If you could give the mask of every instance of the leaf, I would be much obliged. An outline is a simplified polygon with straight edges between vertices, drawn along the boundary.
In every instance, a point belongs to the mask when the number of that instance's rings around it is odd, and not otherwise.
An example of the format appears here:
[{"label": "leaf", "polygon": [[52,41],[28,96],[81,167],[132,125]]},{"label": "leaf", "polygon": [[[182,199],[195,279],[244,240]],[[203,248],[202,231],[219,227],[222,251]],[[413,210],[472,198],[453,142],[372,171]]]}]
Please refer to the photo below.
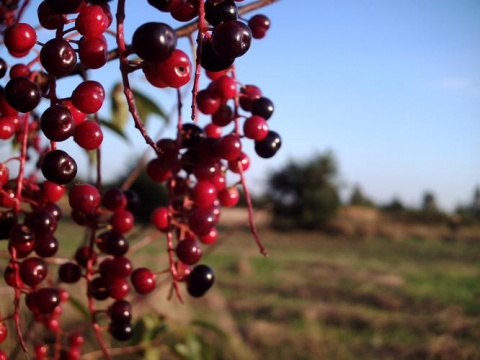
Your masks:
[{"label": "leaf", "polygon": [[111,122],[104,119],[101,119],[99,120],[101,125],[106,127],[118,135],[125,140],[130,143],[130,140],[122,129],[119,128]]},{"label": "leaf", "polygon": [[123,90],[123,83],[116,83],[112,90],[110,97],[111,97],[111,124],[118,129],[123,133],[129,118],[129,111],[128,107]]},{"label": "leaf", "polygon": [[71,295],[70,294],[69,301],[74,308],[81,314],[83,315],[86,320],[90,319],[90,313],[89,311],[84,304],[81,303],[81,301]]},{"label": "leaf", "polygon": [[169,122],[169,118],[165,113],[163,109],[150,98],[145,95],[137,90],[131,89],[134,96],[137,109],[139,115],[145,124],[147,119],[150,115],[156,115],[158,116],[167,123]]}]

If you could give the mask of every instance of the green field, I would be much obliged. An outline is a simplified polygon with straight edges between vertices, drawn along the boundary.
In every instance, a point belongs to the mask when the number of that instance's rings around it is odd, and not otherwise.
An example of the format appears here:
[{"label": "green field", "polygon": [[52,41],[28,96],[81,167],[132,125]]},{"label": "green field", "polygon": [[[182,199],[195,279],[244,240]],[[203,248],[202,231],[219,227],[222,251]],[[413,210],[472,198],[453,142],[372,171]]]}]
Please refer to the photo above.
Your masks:
[{"label": "green field", "polygon": [[[246,231],[239,230],[221,240],[218,245],[206,253],[202,261],[215,269],[217,281],[213,289],[202,299],[187,299],[184,305],[175,300],[167,301],[168,283],[160,286],[163,290],[136,301],[138,320],[141,312],[154,312],[156,316],[144,317],[141,323],[142,327],[156,326],[153,343],[162,345],[156,350],[150,352],[149,359],[177,359],[172,353],[181,353],[185,359],[289,359],[324,359],[328,360],[367,359],[480,359],[480,241],[452,242],[412,239],[394,240],[377,239],[365,240],[341,240],[314,233],[297,232],[285,233],[262,231],[260,235],[270,253],[266,259],[259,254],[252,236]],[[164,239],[159,237],[152,245],[132,256],[136,266],[152,266],[158,270],[167,266]],[[59,238],[69,242],[73,250],[80,240],[78,231],[69,228],[59,229]],[[148,358],[144,354],[130,357],[123,353],[118,359]],[[78,315],[74,307],[65,306],[65,311]],[[72,294],[81,286],[71,287]],[[84,359],[102,358],[85,355]],[[94,350],[87,345],[85,352]],[[73,325],[65,322],[65,328]]]}]

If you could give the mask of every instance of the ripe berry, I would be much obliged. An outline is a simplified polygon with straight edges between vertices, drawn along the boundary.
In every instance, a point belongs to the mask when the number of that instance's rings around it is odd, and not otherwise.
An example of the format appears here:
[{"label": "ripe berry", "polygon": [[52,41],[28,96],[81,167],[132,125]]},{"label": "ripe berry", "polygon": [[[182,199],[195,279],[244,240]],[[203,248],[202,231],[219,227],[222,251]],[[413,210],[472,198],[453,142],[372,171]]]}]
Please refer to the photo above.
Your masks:
[{"label": "ripe berry", "polygon": [[266,137],[259,141],[255,141],[255,148],[254,146],[255,151],[260,157],[265,158],[270,158],[274,156],[281,147],[281,138],[279,134],[273,131],[269,131]]},{"label": "ripe berry", "polygon": [[211,119],[213,124],[222,127],[229,125],[233,120],[234,116],[233,110],[230,106],[226,104],[221,104],[223,105],[220,105],[217,111],[213,114],[212,115]]},{"label": "ripe berry", "polygon": [[156,283],[155,274],[151,270],[147,268],[142,267],[134,270],[131,275],[131,281],[133,286],[137,293],[142,294],[146,294],[151,292],[156,288]]},{"label": "ripe berry", "polygon": [[75,122],[71,113],[68,108],[60,105],[52,105],[45,110],[42,115],[40,119],[40,125],[41,129],[47,138],[52,141],[59,142],[63,141],[67,139],[72,136],[75,130]]},{"label": "ripe berry", "polygon": [[92,249],[91,253],[90,250],[88,246],[81,246],[76,250],[75,255],[74,257],[76,262],[81,266],[85,268],[86,268],[89,260],[91,260],[92,264],[95,264],[97,259],[97,255],[96,254]]},{"label": "ripe berry", "polygon": [[206,265],[201,264],[195,266],[190,273],[187,278],[187,290],[190,295],[194,297],[200,297],[204,295],[212,286],[215,280],[215,276],[213,271],[210,267]]},{"label": "ripe berry", "polygon": [[74,136],[74,140],[78,145],[84,149],[89,150],[93,150],[98,149],[101,145],[103,141],[103,134],[102,130],[100,126],[96,121],[92,120],[85,120],[76,126],[73,136]]},{"label": "ripe berry", "polygon": [[79,110],[84,113],[88,114],[92,114],[97,112],[102,106],[105,99],[105,91],[103,87],[98,81],[88,80],[81,83],[73,90],[71,100],[73,105]]},{"label": "ripe berry", "polygon": [[202,236],[208,234],[211,229],[216,223],[216,218],[214,212],[210,209],[194,209],[189,215],[188,221],[189,229],[198,236]]},{"label": "ripe berry", "polygon": [[45,0],[46,3],[51,10],[59,14],[67,14],[74,13],[78,12],[84,3],[84,0],[61,0],[63,1],[55,0]]},{"label": "ripe berry", "polygon": [[212,227],[208,234],[198,237],[199,240],[202,244],[209,245],[213,244],[217,241],[218,237],[218,231],[216,227]]},{"label": "ripe berry", "polygon": [[111,323],[108,330],[109,332],[116,340],[121,341],[126,341],[130,339],[132,337],[133,333],[133,328],[132,324],[128,323]]},{"label": "ripe berry", "polygon": [[257,140],[262,140],[267,136],[268,132],[268,125],[266,120],[260,116],[254,115],[245,120],[243,127],[243,132],[245,136],[250,139]]},{"label": "ripe berry", "polygon": [[237,91],[237,84],[234,78],[230,76],[226,75],[222,75],[217,79],[213,82],[211,84],[213,94],[225,101],[231,99],[235,98]]},{"label": "ripe berry", "polygon": [[98,236],[98,242],[99,248],[101,248],[104,253],[118,257],[126,254],[129,248],[129,244],[127,240],[121,233],[114,231],[105,231]]},{"label": "ripe berry", "polygon": [[197,107],[200,112],[204,114],[212,114],[216,112],[219,108],[221,103],[219,98],[214,95],[213,92],[206,89],[201,90],[197,93],[196,100]]},{"label": "ripe berry", "polygon": [[46,179],[54,183],[59,185],[63,185],[68,183],[72,181],[75,177],[77,172],[77,166],[75,160],[66,153],[65,151],[56,149],[51,151],[45,155],[41,166],[42,172]]},{"label": "ripe berry", "polygon": [[169,214],[168,208],[166,207],[160,207],[155,209],[152,213],[151,217],[151,221],[156,228],[161,231],[164,232],[168,231],[170,227]]},{"label": "ripe berry", "polygon": [[108,288],[109,292],[109,297],[110,297],[116,300],[120,300],[124,298],[129,294],[130,290],[130,286],[128,282],[125,278],[115,278],[110,281],[109,282]]},{"label": "ripe berry", "polygon": [[238,8],[233,0],[228,0],[224,1],[215,3],[207,1],[205,3],[205,18],[211,26],[215,26],[223,22],[231,20],[237,20],[238,16]]},{"label": "ripe berry", "polygon": [[16,77],[23,76],[29,78],[31,73],[31,71],[29,67],[27,65],[18,63],[19,64],[16,64],[11,67],[9,72],[10,78],[14,78]]},{"label": "ripe berry", "polygon": [[205,136],[203,129],[197,125],[193,123],[186,123],[182,125],[181,132],[181,148],[190,148],[197,147],[199,143]]},{"label": "ripe berry", "polygon": [[60,303],[60,295],[58,289],[52,288],[42,288],[35,291],[34,296],[34,300],[36,308],[40,313],[45,314],[51,314],[54,310]]},{"label": "ripe berry", "polygon": [[62,15],[55,12],[49,7],[45,1],[40,3],[37,9],[37,15],[41,26],[46,29],[51,30],[55,30],[64,24]]},{"label": "ripe berry", "polygon": [[26,77],[16,77],[9,80],[5,87],[5,99],[10,106],[16,110],[24,113],[29,112],[35,109],[41,100],[40,89],[37,84],[32,81]]},{"label": "ripe berry", "polygon": [[57,77],[62,77],[71,73],[74,69],[77,63],[77,56],[75,51],[68,41],[62,38],[53,38],[44,44],[40,52],[40,60],[42,65],[48,73]]},{"label": "ripe berry", "polygon": [[267,31],[270,27],[270,21],[268,17],[264,15],[260,14],[257,14],[250,18],[248,22],[248,26],[249,26],[252,32],[252,37],[256,39],[260,39],[264,37]]},{"label": "ripe berry", "polygon": [[240,194],[237,187],[233,186],[231,187],[225,188],[219,192],[218,197],[221,205],[227,207],[233,207],[238,204],[240,198]]},{"label": "ripe berry", "polygon": [[[8,335],[8,329],[4,322],[0,322],[0,343],[3,343],[7,337]],[[7,359],[7,357],[4,358]]]},{"label": "ripe berry", "polygon": [[160,158],[153,158],[147,163],[146,170],[147,175],[155,182],[162,182],[167,180],[172,174],[171,167],[169,163],[164,161]]},{"label": "ripe berry", "polygon": [[54,183],[50,181],[46,180],[47,181],[44,181],[41,187],[41,193],[40,197],[42,202],[46,202],[55,203],[60,200],[63,196],[65,192],[65,187]]},{"label": "ripe berry", "polygon": [[37,37],[35,30],[32,26],[26,23],[17,23],[6,28],[4,32],[4,43],[10,53],[15,54],[25,54],[29,52],[33,47],[36,43]]},{"label": "ripe berry", "polygon": [[183,263],[187,265],[193,265],[199,261],[202,255],[202,251],[196,240],[192,238],[187,238],[178,242],[175,251],[177,258]]},{"label": "ripe berry", "polygon": [[3,140],[7,140],[11,138],[12,138],[16,131],[15,119],[12,117],[4,117],[0,118],[0,139]]},{"label": "ripe berry", "polygon": [[121,189],[117,188],[112,188],[103,193],[101,204],[107,209],[111,211],[120,211],[125,209],[127,205],[127,199],[124,193]]},{"label": "ripe berry", "polygon": [[69,203],[72,209],[74,209],[86,213],[94,212],[98,208],[100,204],[101,198],[99,190],[95,186],[88,184],[78,184],[72,187],[68,195]]},{"label": "ripe berry", "polygon": [[160,62],[153,63],[150,71],[155,74],[158,79],[167,86],[174,88],[179,88],[189,82],[192,74],[192,64],[187,54],[181,50],[175,49],[168,58]]},{"label": "ripe berry", "polygon": [[205,133],[207,137],[213,138],[217,139],[222,137],[222,127],[216,125],[212,123],[208,123],[204,128]]},{"label": "ripe berry", "polygon": [[193,187],[192,192],[193,200],[195,204],[198,208],[209,208],[214,205],[214,204],[217,199],[217,193],[215,185],[208,181],[204,180],[199,182]]},{"label": "ripe berry", "polygon": [[155,22],[145,23],[135,30],[132,40],[132,48],[137,55],[144,60],[152,62],[159,62],[167,59],[172,53],[176,47],[177,43],[177,37],[174,30],[167,24]]},{"label": "ripe berry", "polygon": [[219,57],[232,60],[245,54],[250,47],[251,39],[252,36],[250,28],[241,21],[232,20],[221,23],[214,28],[212,36],[212,45],[215,52]]},{"label": "ripe berry", "polygon": [[132,313],[131,306],[130,302],[123,300],[118,300],[111,304],[108,310],[108,313],[112,322],[116,324],[129,324],[132,318]]},{"label": "ripe berry", "polygon": [[53,234],[57,227],[57,220],[54,215],[47,208],[39,207],[27,215],[25,220],[25,224],[33,233],[41,235],[49,234]]},{"label": "ripe berry", "polygon": [[51,234],[38,234],[35,239],[34,250],[39,257],[46,258],[54,256],[58,252],[59,244],[57,238]]},{"label": "ripe berry", "polygon": [[234,63],[234,59],[228,59],[220,56],[214,50],[211,39],[204,39],[202,42],[202,46],[201,50],[200,59],[201,66],[206,70],[212,72],[217,72],[225,70],[229,68]]},{"label": "ripe berry", "polygon": [[60,280],[61,281],[67,283],[75,283],[80,280],[82,273],[81,268],[79,265],[72,262],[68,262],[61,265],[60,266],[58,270],[58,276]]},{"label": "ripe berry", "polygon": [[35,257],[29,257],[21,262],[19,269],[20,278],[22,282],[29,286],[35,286],[41,283],[45,278],[47,274],[47,267],[45,262],[41,258]]},{"label": "ripe berry", "polygon": [[82,8],[77,17],[75,22],[78,32],[83,35],[87,37],[93,38],[101,36],[104,33],[108,26],[108,20],[107,16],[104,11],[100,6],[96,5],[91,5]]},{"label": "ripe berry", "polygon": [[121,210],[123,211],[118,211],[113,214],[110,219],[110,224],[113,230],[120,233],[124,234],[129,232],[133,229],[134,225],[134,216],[130,211],[126,210]]},{"label": "ripe berry", "polygon": [[78,47],[79,59],[83,65],[90,69],[98,69],[102,67],[107,63],[108,57],[108,47],[106,41],[103,37],[94,37],[90,38],[82,38],[79,43]]},{"label": "ripe berry", "polygon": [[178,10],[180,8],[185,4],[185,0],[147,0],[150,5],[163,12],[170,12]]},{"label": "ripe berry", "polygon": [[260,97],[256,99],[252,102],[252,104],[251,111],[252,115],[256,115],[261,117],[267,120],[271,117],[274,111],[274,106],[273,102],[269,99],[265,97]]},{"label": "ripe berry", "polygon": [[199,4],[199,0],[185,0],[185,2],[183,6],[176,10],[171,12],[171,15],[175,20],[183,22],[187,22],[193,20],[198,14]]},{"label": "ripe berry", "polygon": [[232,133],[224,136],[220,139],[217,148],[218,155],[223,159],[230,161],[235,160],[239,157],[242,151],[242,145],[240,139],[238,135]]},{"label": "ripe berry", "polygon": [[89,292],[91,296],[97,300],[106,300],[109,296],[109,285],[107,281],[102,277],[100,276],[96,276],[98,277],[93,278],[91,282],[89,284]]}]

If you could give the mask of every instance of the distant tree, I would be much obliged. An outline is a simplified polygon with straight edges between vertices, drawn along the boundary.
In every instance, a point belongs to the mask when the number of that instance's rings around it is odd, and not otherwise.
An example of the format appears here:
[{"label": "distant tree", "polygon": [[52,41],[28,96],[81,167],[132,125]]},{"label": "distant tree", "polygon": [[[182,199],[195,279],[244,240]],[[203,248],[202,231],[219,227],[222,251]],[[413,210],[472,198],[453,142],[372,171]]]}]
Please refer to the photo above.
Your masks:
[{"label": "distant tree", "polygon": [[373,201],[364,195],[363,191],[359,185],[355,185],[352,191],[350,198],[348,202],[349,205],[360,206],[373,207],[375,206]]},{"label": "distant tree", "polygon": [[382,210],[389,212],[402,212],[406,210],[406,208],[403,203],[399,198],[395,197],[390,201],[390,202],[383,206],[382,205]]},{"label": "distant tree", "polygon": [[284,166],[271,174],[268,180],[269,188],[267,192],[267,198],[272,202],[274,219],[273,223],[274,227],[291,228],[319,229],[323,227],[327,222],[335,216],[340,204],[338,189],[335,181],[337,174],[337,164],[332,153],[328,152],[324,154],[318,154],[304,162],[290,161]]},{"label": "distant tree", "polygon": [[433,213],[438,212],[438,208],[435,196],[432,192],[428,191],[424,193],[422,201],[421,211],[427,213]]}]

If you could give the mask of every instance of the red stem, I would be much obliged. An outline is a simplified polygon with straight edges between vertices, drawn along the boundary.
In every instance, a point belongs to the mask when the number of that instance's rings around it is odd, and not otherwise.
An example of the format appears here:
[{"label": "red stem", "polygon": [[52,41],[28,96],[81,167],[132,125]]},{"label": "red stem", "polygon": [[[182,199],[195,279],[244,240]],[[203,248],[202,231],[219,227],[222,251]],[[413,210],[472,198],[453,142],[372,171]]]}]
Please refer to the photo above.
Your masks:
[{"label": "red stem", "polygon": [[197,38],[197,50],[195,56],[195,64],[196,62],[194,81],[192,92],[192,103],[191,107],[192,109],[192,113],[191,117],[194,122],[197,122],[197,117],[196,98],[198,91],[199,83],[201,72],[201,65],[200,60],[202,48],[202,44],[204,35],[205,27],[205,19],[204,2],[199,0],[199,14],[197,26],[198,31]]}]

